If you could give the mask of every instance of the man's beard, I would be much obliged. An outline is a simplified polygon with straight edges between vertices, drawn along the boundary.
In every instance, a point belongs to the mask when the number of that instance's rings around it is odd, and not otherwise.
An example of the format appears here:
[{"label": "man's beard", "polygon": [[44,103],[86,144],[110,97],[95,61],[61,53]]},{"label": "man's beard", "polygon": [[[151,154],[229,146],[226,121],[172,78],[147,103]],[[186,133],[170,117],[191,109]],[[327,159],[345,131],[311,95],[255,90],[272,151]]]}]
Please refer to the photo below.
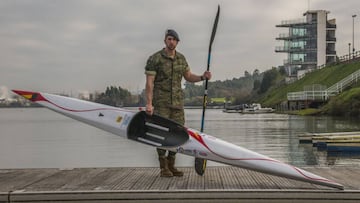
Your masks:
[{"label": "man's beard", "polygon": [[176,49],[176,46],[174,45],[167,45],[167,48],[172,51]]}]

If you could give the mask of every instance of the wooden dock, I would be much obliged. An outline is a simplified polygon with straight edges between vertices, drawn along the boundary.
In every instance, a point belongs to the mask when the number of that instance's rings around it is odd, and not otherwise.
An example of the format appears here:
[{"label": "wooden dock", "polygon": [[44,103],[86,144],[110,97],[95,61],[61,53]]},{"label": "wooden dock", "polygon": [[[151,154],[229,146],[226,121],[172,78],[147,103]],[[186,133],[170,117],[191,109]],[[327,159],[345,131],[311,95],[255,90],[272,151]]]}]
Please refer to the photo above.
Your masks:
[{"label": "wooden dock", "polygon": [[346,187],[344,191],[316,185],[263,174],[239,168],[222,166],[223,167],[209,167],[204,177],[198,176],[192,168],[179,168],[185,172],[184,177],[177,177],[167,178],[159,177],[159,168],[85,168],[63,169],[0,169],[0,202],[130,202],[313,202],[360,202],[360,170],[356,167],[308,167],[304,169],[341,183]]}]

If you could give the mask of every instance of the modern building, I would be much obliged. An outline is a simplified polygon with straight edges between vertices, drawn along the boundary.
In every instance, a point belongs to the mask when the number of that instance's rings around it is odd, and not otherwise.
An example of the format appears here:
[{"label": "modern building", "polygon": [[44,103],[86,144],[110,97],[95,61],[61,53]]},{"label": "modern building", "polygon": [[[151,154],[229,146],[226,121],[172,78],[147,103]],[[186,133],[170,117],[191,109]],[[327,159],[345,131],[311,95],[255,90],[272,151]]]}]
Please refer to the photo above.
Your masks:
[{"label": "modern building", "polygon": [[284,66],[287,72],[289,77],[293,77],[299,78],[307,72],[317,68],[317,67],[325,65],[336,61],[336,51],[335,47],[336,41],[335,33],[336,29],[336,20],[334,19],[328,20],[329,11],[321,10],[309,10],[303,14],[304,18],[293,20],[288,20],[282,21],[280,25],[276,25],[276,27],[289,29],[288,31],[279,35],[275,40],[282,40],[284,44],[283,46],[279,46],[275,48],[275,52],[280,53],[287,53],[287,58],[284,62]]}]

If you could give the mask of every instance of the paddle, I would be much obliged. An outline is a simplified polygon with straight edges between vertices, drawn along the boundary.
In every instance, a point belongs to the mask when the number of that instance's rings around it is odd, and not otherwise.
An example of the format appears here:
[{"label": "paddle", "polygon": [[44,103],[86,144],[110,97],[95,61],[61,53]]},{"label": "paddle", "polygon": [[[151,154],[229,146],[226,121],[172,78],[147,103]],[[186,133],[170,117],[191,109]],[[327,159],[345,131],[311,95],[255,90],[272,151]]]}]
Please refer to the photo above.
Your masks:
[{"label": "paddle", "polygon": [[[214,40],[217,28],[219,18],[220,10],[220,5],[218,5],[218,7],[215,19],[212,30],[209,47],[208,53],[207,70],[208,72],[210,69],[210,64],[211,56],[212,44]],[[197,174],[202,175],[205,173],[206,165],[206,159],[199,158],[195,158],[195,170]],[[205,82],[205,87],[203,101],[202,121],[201,124],[201,132],[203,132],[204,128],[205,111],[206,109],[207,101],[207,97],[208,91],[207,93],[208,85],[208,79],[206,79]]]}]

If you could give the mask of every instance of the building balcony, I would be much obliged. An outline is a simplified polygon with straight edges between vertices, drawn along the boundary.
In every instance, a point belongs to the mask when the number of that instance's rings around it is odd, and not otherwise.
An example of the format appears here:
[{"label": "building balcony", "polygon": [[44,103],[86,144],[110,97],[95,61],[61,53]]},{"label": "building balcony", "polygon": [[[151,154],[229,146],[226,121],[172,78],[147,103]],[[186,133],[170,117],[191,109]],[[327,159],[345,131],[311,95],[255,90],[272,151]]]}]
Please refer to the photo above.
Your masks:
[{"label": "building balcony", "polygon": [[308,24],[306,20],[307,19],[297,19],[293,20],[287,20],[281,21],[281,24],[275,26],[278,27],[292,27],[301,25],[305,25]]},{"label": "building balcony", "polygon": [[336,29],[337,28],[336,24],[333,24],[327,23],[326,28],[329,29]]},{"label": "building balcony", "polygon": [[275,39],[278,40],[287,40],[291,41],[289,40],[301,39],[305,39],[310,37],[310,35],[290,35],[287,33],[282,33],[278,35],[280,36]]},{"label": "building balcony", "polygon": [[333,37],[327,36],[326,39],[327,42],[336,42],[336,37]]},{"label": "building balcony", "polygon": [[288,47],[282,46],[278,46],[275,48],[275,52],[291,52],[300,51],[304,49],[301,47]]},{"label": "building balcony", "polygon": [[290,47],[279,46],[275,47],[275,52],[288,53],[306,53],[312,51],[316,51],[316,48],[307,47],[303,48],[305,47]]},{"label": "building balcony", "polygon": [[282,62],[284,62],[284,65],[315,65],[318,63],[315,61],[303,61],[302,59],[294,60],[290,60],[286,59]]},{"label": "building balcony", "polygon": [[326,50],[326,55],[336,55],[336,51],[334,50]]}]

